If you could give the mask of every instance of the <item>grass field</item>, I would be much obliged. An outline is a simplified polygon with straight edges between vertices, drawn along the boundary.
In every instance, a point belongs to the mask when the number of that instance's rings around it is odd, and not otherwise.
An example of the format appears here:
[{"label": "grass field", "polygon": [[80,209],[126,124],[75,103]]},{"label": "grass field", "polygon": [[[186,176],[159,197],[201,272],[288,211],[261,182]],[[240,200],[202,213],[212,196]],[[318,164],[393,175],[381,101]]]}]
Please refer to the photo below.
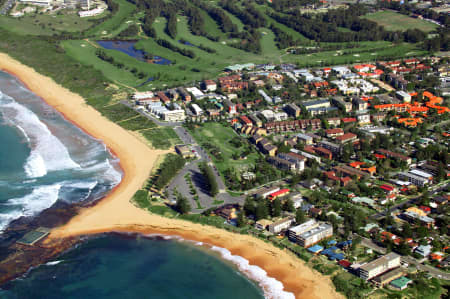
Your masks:
[{"label": "grass field", "polygon": [[90,36],[98,36],[108,38],[110,38],[117,34],[122,30],[126,28],[130,23],[125,23],[128,21],[134,22],[135,20],[132,14],[136,9],[135,5],[134,5],[129,2],[125,0],[113,0],[119,4],[119,9],[111,18],[97,26],[96,26],[86,33]]},{"label": "grass field", "polygon": [[152,121],[141,115],[139,115],[139,116],[124,120],[119,122],[120,126],[128,130],[134,131],[146,129],[156,127],[156,124]]},{"label": "grass field", "polygon": [[15,33],[25,35],[52,35],[60,31],[77,32],[87,29],[92,26],[92,22],[90,20],[107,15],[107,12],[99,16],[91,18],[80,18],[73,9],[68,11],[63,11],[59,14],[29,14],[20,18],[16,18],[4,16],[0,16],[0,27]]},{"label": "grass field", "polygon": [[259,156],[255,151],[249,154],[246,159],[240,159],[234,160],[232,156],[235,154],[241,155],[246,150],[244,146],[237,148],[229,141],[238,136],[231,127],[225,126],[219,123],[210,123],[206,126],[197,127],[190,132],[199,144],[209,143],[219,148],[223,159],[220,161],[212,155],[211,156],[216,166],[221,174],[230,167],[238,170],[254,165]]},{"label": "grass field", "polygon": [[153,148],[160,149],[168,149],[177,144],[181,144],[181,141],[174,131],[171,127],[158,127],[153,129],[145,130],[140,132],[151,144]]},{"label": "grass field", "polygon": [[427,32],[434,31],[437,27],[437,25],[426,21],[414,18],[392,11],[381,11],[369,14],[362,17],[374,21],[380,25],[384,26],[385,30],[396,31],[404,31],[408,29],[418,29]]}]

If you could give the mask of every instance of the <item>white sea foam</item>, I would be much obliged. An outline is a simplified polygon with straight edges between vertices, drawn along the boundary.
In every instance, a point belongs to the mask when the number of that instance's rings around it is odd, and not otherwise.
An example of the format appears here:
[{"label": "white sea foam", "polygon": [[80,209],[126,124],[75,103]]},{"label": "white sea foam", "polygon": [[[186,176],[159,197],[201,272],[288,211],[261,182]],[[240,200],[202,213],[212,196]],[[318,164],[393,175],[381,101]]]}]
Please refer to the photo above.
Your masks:
[{"label": "white sea foam", "polygon": [[61,184],[57,183],[58,184],[40,186],[35,188],[31,193],[19,198],[10,199],[5,203],[8,205],[20,206],[22,215],[19,216],[32,216],[50,207],[57,201]]},{"label": "white sea foam", "polygon": [[58,264],[62,262],[62,260],[57,260],[55,261],[51,261],[46,263],[45,265],[48,266],[53,266]]},{"label": "white sea foam", "polygon": [[14,211],[10,211],[7,213],[0,213],[0,232],[4,230],[8,225],[9,223],[18,218],[24,215],[23,214],[20,210],[12,210]]},{"label": "white sea foam", "polygon": [[45,124],[39,120],[36,114],[24,106],[16,102],[11,98],[3,97],[9,100],[0,102],[0,108],[2,108],[4,117],[6,121],[20,129],[29,143],[31,148],[31,152],[24,166],[24,169],[28,177],[33,178],[45,176],[50,171],[55,171],[68,169],[81,168],[78,164],[72,160],[67,149],[57,137],[53,135]]},{"label": "white sea foam", "polygon": [[240,271],[247,275],[251,279],[258,282],[260,286],[263,290],[266,298],[277,299],[288,299],[295,298],[294,294],[289,292],[284,291],[284,287],[282,283],[274,278],[268,276],[266,271],[259,267],[254,265],[250,265],[248,261],[242,257],[236,255],[232,255],[230,251],[224,248],[213,246],[210,248],[214,251],[219,252],[224,259],[230,261],[238,267]]}]

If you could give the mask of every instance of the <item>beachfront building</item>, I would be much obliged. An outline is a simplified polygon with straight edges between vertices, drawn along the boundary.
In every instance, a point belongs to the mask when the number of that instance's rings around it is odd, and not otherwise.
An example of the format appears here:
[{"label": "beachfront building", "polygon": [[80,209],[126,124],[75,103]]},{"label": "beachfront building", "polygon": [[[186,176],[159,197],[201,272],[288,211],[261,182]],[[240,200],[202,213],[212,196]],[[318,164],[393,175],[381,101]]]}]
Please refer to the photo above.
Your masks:
[{"label": "beachfront building", "polygon": [[324,239],[333,236],[333,230],[331,225],[325,223],[321,223],[317,222],[313,219],[311,219],[304,223],[296,226],[289,229],[288,234],[289,239],[294,242],[306,248],[311,246],[319,242]]},{"label": "beachfront building", "polygon": [[78,14],[81,17],[89,17],[96,16],[102,14],[105,10],[105,8],[101,7],[96,8],[91,10],[82,11],[79,11]]},{"label": "beachfront building", "polygon": [[272,223],[268,225],[268,229],[270,233],[276,234],[280,233],[280,232],[289,228],[295,220],[295,218],[290,216],[288,217],[287,217]]},{"label": "beachfront building", "polygon": [[359,277],[365,280],[369,280],[377,276],[390,270],[400,266],[400,260],[401,262],[400,255],[392,252],[362,266],[358,269]]}]

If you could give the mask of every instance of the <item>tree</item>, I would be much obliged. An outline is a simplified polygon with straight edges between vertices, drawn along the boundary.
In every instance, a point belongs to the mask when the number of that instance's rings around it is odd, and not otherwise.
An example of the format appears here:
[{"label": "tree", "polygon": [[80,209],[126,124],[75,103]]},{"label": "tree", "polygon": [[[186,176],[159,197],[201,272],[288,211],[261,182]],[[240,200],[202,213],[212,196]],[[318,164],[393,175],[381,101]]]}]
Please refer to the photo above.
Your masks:
[{"label": "tree", "polygon": [[428,229],[422,226],[421,226],[417,228],[417,233],[419,238],[423,238],[428,237],[429,231],[428,233]]},{"label": "tree", "polygon": [[305,222],[306,220],[305,214],[304,213],[302,209],[300,207],[298,210],[297,208],[296,215],[296,222],[297,224],[301,224]]},{"label": "tree", "polygon": [[176,209],[182,214],[186,214],[190,212],[191,211],[191,207],[187,199],[183,195],[179,194],[178,193],[176,205]]},{"label": "tree", "polygon": [[295,209],[294,204],[291,198],[290,198],[286,200],[283,206],[283,210],[286,211],[291,212],[295,212]]},{"label": "tree", "polygon": [[244,227],[246,224],[245,214],[244,211],[241,211],[237,216],[237,226],[240,227]]},{"label": "tree", "polygon": [[247,197],[245,200],[244,205],[244,210],[247,215],[254,215],[256,210],[255,207],[255,202],[251,197]]},{"label": "tree", "polygon": [[275,217],[279,217],[281,214],[282,209],[281,205],[281,201],[277,198],[272,203],[272,216]]},{"label": "tree", "polygon": [[402,227],[402,229],[403,237],[407,238],[411,238],[412,236],[412,230],[410,224],[407,222],[406,221]]}]

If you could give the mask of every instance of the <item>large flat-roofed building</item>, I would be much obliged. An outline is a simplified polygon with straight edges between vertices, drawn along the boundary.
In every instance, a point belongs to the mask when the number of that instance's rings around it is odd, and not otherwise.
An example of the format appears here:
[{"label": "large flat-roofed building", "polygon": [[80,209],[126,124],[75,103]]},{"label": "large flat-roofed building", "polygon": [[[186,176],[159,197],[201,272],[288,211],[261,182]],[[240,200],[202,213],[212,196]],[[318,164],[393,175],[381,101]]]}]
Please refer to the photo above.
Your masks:
[{"label": "large flat-roofed building", "polygon": [[295,118],[300,116],[301,110],[296,104],[295,104],[292,103],[285,106],[284,109],[289,115]]},{"label": "large flat-roofed building", "polygon": [[328,224],[324,223],[319,223],[312,219],[304,223],[289,229],[288,234],[289,239],[294,242],[304,247],[308,247],[313,245],[328,237],[332,236],[333,232],[332,226]]},{"label": "large flat-roofed building", "polygon": [[403,172],[398,174],[398,177],[403,180],[406,180],[411,183],[417,186],[422,187],[432,182],[431,181],[431,180],[422,176],[420,176],[410,172]]},{"label": "large flat-roofed building", "polygon": [[333,229],[331,225],[325,223],[321,223],[316,227],[297,236],[298,242],[299,245],[304,247],[306,248],[311,246],[319,242],[324,239],[332,236],[333,234]]},{"label": "large flat-roofed building", "polygon": [[400,255],[392,252],[385,255],[375,260],[360,267],[358,271],[361,278],[367,280],[371,279],[374,277],[400,266]]},{"label": "large flat-roofed building", "polygon": [[164,111],[162,114],[163,121],[164,120],[169,122],[173,122],[184,121],[186,117],[185,116],[185,111],[181,109],[175,109],[177,110],[172,110]]}]

